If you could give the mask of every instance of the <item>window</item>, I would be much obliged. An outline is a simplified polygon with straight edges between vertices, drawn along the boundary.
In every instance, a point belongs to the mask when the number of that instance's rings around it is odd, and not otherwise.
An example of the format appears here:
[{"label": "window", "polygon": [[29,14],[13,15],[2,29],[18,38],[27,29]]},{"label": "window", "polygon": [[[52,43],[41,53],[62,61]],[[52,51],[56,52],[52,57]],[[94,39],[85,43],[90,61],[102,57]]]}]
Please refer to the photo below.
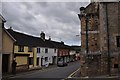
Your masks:
[{"label": "window", "polygon": [[24,52],[24,46],[18,46],[18,52]]},{"label": "window", "polygon": [[48,62],[48,57],[45,57],[45,62]]},{"label": "window", "polygon": [[37,58],[37,65],[39,65],[39,58]]},{"label": "window", "polygon": [[114,68],[118,68],[118,64],[114,64]]},{"label": "window", "polygon": [[56,49],[54,49],[54,53],[56,53]]},{"label": "window", "polygon": [[45,49],[45,53],[48,53],[48,49]]},{"label": "window", "polygon": [[30,57],[29,60],[29,65],[33,65],[33,57]]},{"label": "window", "polygon": [[28,52],[32,52],[32,47],[28,47]]},{"label": "window", "polygon": [[115,37],[117,38],[117,47],[120,47],[120,36]]},{"label": "window", "polygon": [[40,48],[37,48],[37,53],[40,53]]}]

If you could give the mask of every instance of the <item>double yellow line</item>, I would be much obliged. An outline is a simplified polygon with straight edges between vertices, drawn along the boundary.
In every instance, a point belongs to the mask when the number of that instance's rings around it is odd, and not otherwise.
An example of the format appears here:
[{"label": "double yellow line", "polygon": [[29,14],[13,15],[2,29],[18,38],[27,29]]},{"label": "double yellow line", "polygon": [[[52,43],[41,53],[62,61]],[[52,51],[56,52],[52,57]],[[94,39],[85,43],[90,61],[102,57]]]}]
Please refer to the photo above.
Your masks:
[{"label": "double yellow line", "polygon": [[79,67],[77,70],[70,74],[67,78],[72,78],[73,75],[81,69]]}]

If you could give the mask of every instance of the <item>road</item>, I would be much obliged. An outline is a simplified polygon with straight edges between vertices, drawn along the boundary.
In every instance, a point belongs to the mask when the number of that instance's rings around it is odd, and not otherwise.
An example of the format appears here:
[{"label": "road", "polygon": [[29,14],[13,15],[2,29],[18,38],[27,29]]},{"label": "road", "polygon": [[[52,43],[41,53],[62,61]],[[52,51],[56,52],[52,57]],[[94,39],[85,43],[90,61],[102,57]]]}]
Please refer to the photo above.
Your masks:
[{"label": "road", "polygon": [[78,61],[74,61],[76,62],[72,62],[67,65],[69,66],[61,67],[57,67],[45,70],[38,70],[31,73],[27,73],[22,75],[21,73],[21,75],[17,75],[13,77],[11,77],[12,79],[15,78],[29,78],[31,80],[33,78],[62,78],[62,79],[66,78],[72,73],[77,70],[80,66],[80,62]]}]

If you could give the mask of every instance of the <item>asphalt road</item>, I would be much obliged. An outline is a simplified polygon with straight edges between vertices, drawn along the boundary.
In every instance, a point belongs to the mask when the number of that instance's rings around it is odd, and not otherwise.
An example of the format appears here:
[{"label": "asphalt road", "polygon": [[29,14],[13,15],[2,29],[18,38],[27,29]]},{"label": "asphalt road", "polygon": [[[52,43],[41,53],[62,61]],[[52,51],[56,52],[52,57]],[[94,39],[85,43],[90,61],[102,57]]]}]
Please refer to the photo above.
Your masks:
[{"label": "asphalt road", "polygon": [[61,67],[57,67],[45,70],[38,70],[31,73],[27,73],[22,75],[22,74],[14,76],[15,77],[11,77],[11,79],[15,78],[13,79],[18,78],[16,79],[20,78],[24,78],[22,80],[29,78],[28,80],[30,80],[34,78],[34,79],[37,78],[35,79],[46,78],[58,78],[65,79],[66,78],[80,67],[80,62],[78,61],[74,61],[76,62],[72,62],[67,65],[69,66]]}]

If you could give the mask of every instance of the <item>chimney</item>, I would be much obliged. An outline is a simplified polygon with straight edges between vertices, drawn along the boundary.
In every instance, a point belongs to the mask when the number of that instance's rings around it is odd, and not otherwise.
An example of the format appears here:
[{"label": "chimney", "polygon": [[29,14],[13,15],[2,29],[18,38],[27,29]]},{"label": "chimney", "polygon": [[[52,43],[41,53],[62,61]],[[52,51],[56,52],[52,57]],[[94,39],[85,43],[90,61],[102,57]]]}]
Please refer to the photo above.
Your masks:
[{"label": "chimney", "polygon": [[61,44],[64,44],[63,40],[62,42],[61,40]]},{"label": "chimney", "polygon": [[45,40],[45,33],[42,31],[41,30],[40,37],[42,40]]},{"label": "chimney", "polygon": [[80,14],[83,15],[84,13],[85,8],[84,7],[80,7]]},{"label": "chimney", "polygon": [[12,29],[11,25],[9,29],[12,30]]},{"label": "chimney", "polygon": [[51,41],[51,37],[50,35],[48,40]]}]

